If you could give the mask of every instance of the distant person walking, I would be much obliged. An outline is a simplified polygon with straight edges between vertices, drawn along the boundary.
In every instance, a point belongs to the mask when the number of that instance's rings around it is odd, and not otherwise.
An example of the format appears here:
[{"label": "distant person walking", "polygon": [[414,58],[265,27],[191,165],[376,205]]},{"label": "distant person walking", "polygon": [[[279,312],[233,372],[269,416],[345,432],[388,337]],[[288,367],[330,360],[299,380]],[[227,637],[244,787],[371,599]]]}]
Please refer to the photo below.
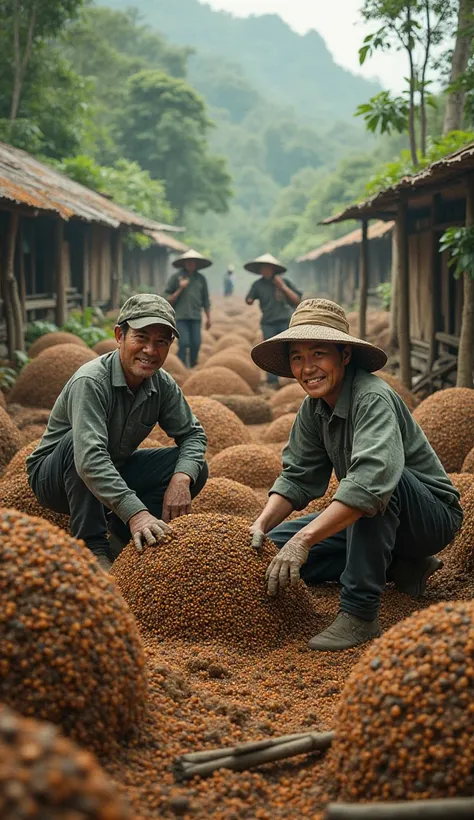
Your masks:
[{"label": "distant person walking", "polygon": [[228,269],[224,276],[224,297],[229,297],[233,295],[235,283],[235,276],[234,267],[231,265],[229,265]]},{"label": "distant person walking", "polygon": [[180,336],[179,341],[178,356],[186,366],[194,367],[197,363],[201,342],[201,332],[202,310],[206,316],[206,330],[210,329],[211,325],[210,302],[207,280],[199,271],[212,265],[212,261],[206,258],[192,248],[173,262],[173,266],[179,270],[172,274],[167,283],[164,295],[175,309],[177,326]]},{"label": "distant person walking", "polygon": [[[267,253],[244,265],[245,269],[260,276],[258,280],[253,283],[246,297],[247,304],[251,305],[258,299],[262,313],[261,320],[262,331],[265,340],[269,339],[286,330],[293,312],[301,301],[302,293],[287,277],[281,277],[288,270],[273,256]],[[278,385],[278,376],[268,372],[267,378],[268,384],[274,387]]]}]

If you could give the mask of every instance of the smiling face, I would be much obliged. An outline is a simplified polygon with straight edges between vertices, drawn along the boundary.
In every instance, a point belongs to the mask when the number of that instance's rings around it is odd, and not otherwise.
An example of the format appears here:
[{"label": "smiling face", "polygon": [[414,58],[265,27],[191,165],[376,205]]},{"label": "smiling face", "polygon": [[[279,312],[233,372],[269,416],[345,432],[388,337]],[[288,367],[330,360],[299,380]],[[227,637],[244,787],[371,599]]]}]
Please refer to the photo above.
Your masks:
[{"label": "smiling face", "polygon": [[341,349],[336,344],[312,341],[298,342],[290,342],[289,358],[292,374],[311,398],[323,399],[333,410],[341,392],[345,373],[345,369],[351,358],[351,347],[347,345]]},{"label": "smiling face", "polygon": [[119,345],[120,359],[127,383],[132,391],[136,391],[145,378],[149,378],[154,375],[165,362],[172,342],[172,329],[162,324],[153,324],[141,329],[134,329],[129,327],[125,335],[118,324],[115,328],[115,337]]}]

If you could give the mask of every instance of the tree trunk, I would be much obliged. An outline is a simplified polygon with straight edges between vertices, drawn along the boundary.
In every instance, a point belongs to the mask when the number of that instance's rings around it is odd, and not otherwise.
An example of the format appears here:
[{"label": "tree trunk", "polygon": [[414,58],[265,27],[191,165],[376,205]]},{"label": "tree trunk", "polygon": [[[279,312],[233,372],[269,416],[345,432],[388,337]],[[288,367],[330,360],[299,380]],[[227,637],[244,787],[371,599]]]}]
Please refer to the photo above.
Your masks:
[{"label": "tree trunk", "polygon": [[[472,21],[474,13],[474,0],[460,0],[459,4],[458,23],[455,45],[453,53],[450,77],[450,86],[454,86],[467,68],[470,52],[470,48],[474,35]],[[462,130],[466,91],[460,88],[455,88],[448,93],[443,130],[444,135],[454,130]]]},{"label": "tree trunk", "polygon": [[19,0],[14,0],[13,5],[13,40],[14,62],[14,72],[10,114],[10,126],[12,126],[17,117],[22,93],[23,83],[30,59],[32,50],[34,34],[36,26],[37,8],[37,4],[33,3],[31,10],[31,15],[28,22],[28,28],[23,57],[21,51],[21,10]]},{"label": "tree trunk", "polygon": [[[463,306],[461,330],[458,356],[457,387],[464,387],[473,388],[474,347],[474,270],[465,270],[463,274]],[[474,177],[470,176],[467,181],[466,227],[474,227]]]},{"label": "tree trunk", "polygon": [[361,339],[366,339],[366,329],[367,307],[368,287],[369,265],[368,230],[368,221],[363,219],[362,226],[362,239],[360,249],[360,267],[359,290],[359,335]]},{"label": "tree trunk", "polygon": [[408,244],[407,209],[407,205],[405,199],[399,202],[396,224],[397,242],[398,248],[397,252],[398,264],[399,297],[398,314],[398,337],[400,353],[400,368],[401,380],[406,387],[411,389],[412,384],[411,361],[410,318],[409,277]]},{"label": "tree trunk", "polygon": [[[407,47],[410,69],[409,86],[409,139],[410,149],[413,166],[417,168],[418,166],[417,143],[416,134],[415,97],[416,79],[413,51],[413,48],[409,44]],[[411,20],[411,13],[410,4],[407,7],[407,25],[410,26]]]}]

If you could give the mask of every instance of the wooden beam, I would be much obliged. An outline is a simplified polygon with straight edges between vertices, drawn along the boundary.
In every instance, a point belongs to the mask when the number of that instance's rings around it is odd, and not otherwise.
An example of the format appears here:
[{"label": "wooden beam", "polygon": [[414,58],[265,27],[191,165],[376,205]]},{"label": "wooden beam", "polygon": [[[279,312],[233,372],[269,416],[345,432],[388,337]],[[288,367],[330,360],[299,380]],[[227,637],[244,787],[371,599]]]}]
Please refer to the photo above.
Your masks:
[{"label": "wooden beam", "polygon": [[83,309],[89,306],[91,302],[90,295],[91,282],[90,269],[90,230],[86,225],[83,230],[82,240],[83,244],[83,258],[82,285],[82,303]]},{"label": "wooden beam", "polygon": [[400,198],[396,222],[398,271],[399,293],[398,318],[398,339],[400,354],[400,370],[401,380],[407,388],[411,390],[412,383],[410,329],[410,305],[409,282],[409,264],[407,218],[407,203],[406,198]]},{"label": "wooden beam", "polygon": [[25,325],[27,320],[26,315],[26,288],[25,265],[23,246],[23,219],[20,217],[18,229],[17,243],[18,265],[19,291],[19,295],[22,313],[23,322]]},{"label": "wooden beam", "polygon": [[24,351],[24,332],[23,313],[19,297],[17,281],[15,275],[15,260],[19,220],[19,211],[11,211],[9,218],[0,272],[1,278],[1,294],[3,299],[5,318],[7,330],[7,340],[8,356],[12,361],[16,350]]},{"label": "wooden beam", "polygon": [[63,221],[59,219],[55,222],[54,229],[54,239],[55,281],[56,303],[56,317],[55,315],[56,324],[60,327],[65,324],[67,316],[67,282],[66,271],[63,259],[64,225]]},{"label": "wooden beam", "polygon": [[[428,272],[431,278],[431,302],[429,308],[430,312],[429,331],[430,336],[429,340],[430,344],[430,349],[427,366],[427,371],[431,370],[438,356],[438,342],[435,335],[440,328],[440,309],[441,289],[440,285],[441,271],[441,255],[439,251],[439,242],[440,236],[438,232],[432,229],[430,238],[429,257],[427,263]],[[437,222],[440,211],[441,199],[439,195],[434,195],[432,200],[431,211],[431,223],[433,227]]]},{"label": "wooden beam", "polygon": [[359,289],[359,335],[361,339],[366,339],[367,300],[368,296],[369,266],[368,228],[368,220],[362,220],[362,239],[360,247],[360,266]]},{"label": "wooden beam", "polygon": [[111,295],[111,304],[113,309],[119,309],[120,303],[123,280],[123,250],[120,231],[117,230],[113,232],[112,239],[112,272]]},{"label": "wooden beam", "polygon": [[[463,305],[461,331],[459,344],[458,365],[456,387],[462,387],[473,388],[474,347],[474,270],[465,270],[463,274]],[[474,229],[474,175],[470,174],[466,180],[466,227]]]},{"label": "wooden beam", "polygon": [[395,229],[391,237],[392,249],[391,286],[391,299],[390,320],[389,331],[390,329],[389,346],[392,350],[398,347],[398,316],[399,294],[398,259],[398,253],[397,234]]}]

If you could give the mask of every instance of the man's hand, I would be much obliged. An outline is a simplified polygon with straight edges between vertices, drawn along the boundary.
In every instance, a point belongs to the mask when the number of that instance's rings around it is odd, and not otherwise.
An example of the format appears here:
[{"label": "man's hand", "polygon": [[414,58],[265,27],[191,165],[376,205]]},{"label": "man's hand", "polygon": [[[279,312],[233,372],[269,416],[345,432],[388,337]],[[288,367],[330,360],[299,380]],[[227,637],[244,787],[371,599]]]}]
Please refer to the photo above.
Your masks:
[{"label": "man's hand", "polygon": [[168,522],[183,515],[189,514],[191,510],[191,499],[190,486],[191,480],[189,476],[183,473],[175,473],[172,478],[166,491],[163,502],[163,521]]},{"label": "man's hand", "polygon": [[277,274],[273,278],[273,283],[278,289],[282,290],[286,288],[286,286],[281,276]]},{"label": "man's hand", "polygon": [[250,534],[252,537],[251,544],[252,548],[258,551],[262,548],[264,542],[265,534],[262,529],[260,524],[256,521],[250,528]]},{"label": "man's hand", "polygon": [[278,591],[286,588],[289,584],[294,585],[298,583],[300,579],[300,568],[307,560],[310,548],[301,536],[298,534],[291,538],[273,559],[266,571],[267,589],[268,595],[275,597]]},{"label": "man's hand", "polygon": [[144,545],[152,546],[161,542],[166,535],[172,532],[171,528],[163,520],[159,520],[146,510],[143,510],[131,517],[128,522],[135,547],[138,552],[142,552]]},{"label": "man's hand", "polygon": [[212,325],[211,318],[208,316],[207,316],[205,324],[205,328],[208,332],[210,330]]},{"label": "man's hand", "polygon": [[179,287],[182,289],[186,288],[189,284],[190,282],[189,278],[181,276],[179,279]]}]

